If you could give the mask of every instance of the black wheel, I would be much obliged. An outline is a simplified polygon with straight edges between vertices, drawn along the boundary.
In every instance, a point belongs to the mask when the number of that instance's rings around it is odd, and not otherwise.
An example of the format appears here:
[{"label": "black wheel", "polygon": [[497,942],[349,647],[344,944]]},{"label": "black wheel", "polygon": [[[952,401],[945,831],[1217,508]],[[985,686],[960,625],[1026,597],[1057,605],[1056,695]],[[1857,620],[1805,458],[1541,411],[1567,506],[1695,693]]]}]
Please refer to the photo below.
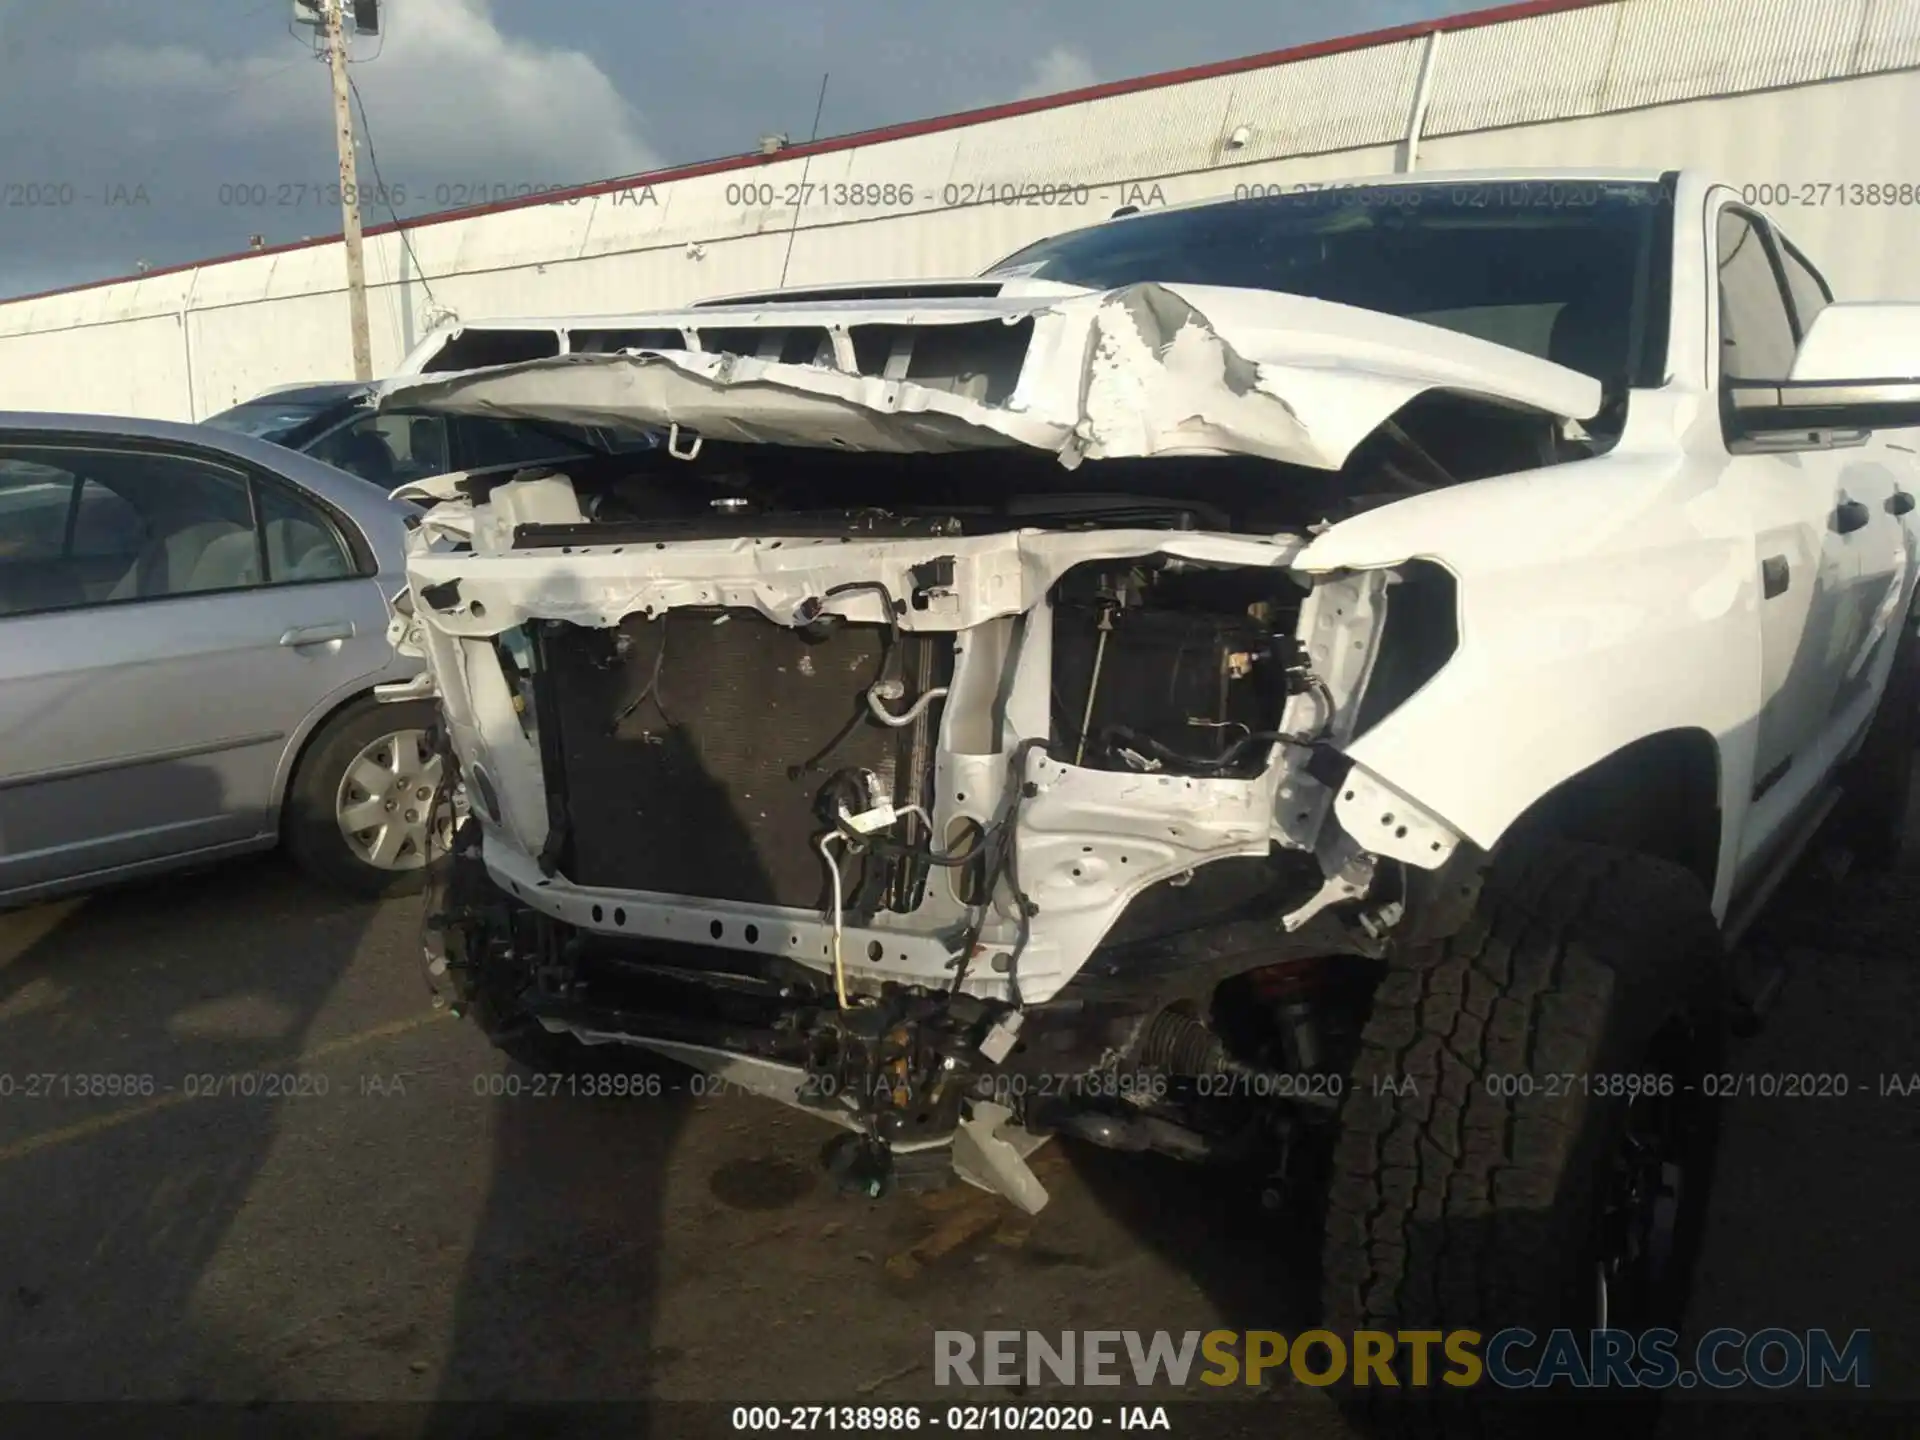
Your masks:
[{"label": "black wheel", "polygon": [[1324,1323],[1333,1330],[1475,1329],[1578,1330],[1679,1325],[1709,1186],[1719,1116],[1700,1079],[1721,1064],[1725,1018],[1723,946],[1701,883],[1680,867],[1632,853],[1547,839],[1493,864],[1473,919],[1452,940],[1394,955],[1374,1000],[1343,1107],[1328,1196],[1322,1255]]},{"label": "black wheel", "polygon": [[[322,882],[354,894],[375,898],[419,892],[426,880],[429,861],[429,831],[443,763],[431,740],[439,717],[432,702],[383,703],[365,696],[348,704],[327,720],[310,739],[291,778],[284,809],[282,838],[297,863]],[[432,845],[433,854],[444,854],[444,837]]]},{"label": "black wheel", "polygon": [[1915,620],[1910,616],[1898,640],[1887,688],[1859,752],[1849,763],[1843,781],[1844,796],[1837,819],[1840,837],[1863,870],[1886,870],[1898,862],[1906,839],[1916,746],[1920,744],[1920,640],[1915,637]]}]

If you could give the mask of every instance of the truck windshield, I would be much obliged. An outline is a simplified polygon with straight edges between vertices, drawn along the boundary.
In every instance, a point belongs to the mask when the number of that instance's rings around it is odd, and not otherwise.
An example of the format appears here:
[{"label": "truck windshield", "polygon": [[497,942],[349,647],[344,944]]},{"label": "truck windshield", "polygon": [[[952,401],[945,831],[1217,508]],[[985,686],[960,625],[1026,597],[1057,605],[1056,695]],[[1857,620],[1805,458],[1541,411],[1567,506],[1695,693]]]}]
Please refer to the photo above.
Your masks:
[{"label": "truck windshield", "polygon": [[1059,236],[1025,248],[992,267],[988,276],[1021,276],[1107,289],[1145,282],[1241,287],[1297,294],[1408,318],[1499,343],[1600,378],[1611,391],[1661,384],[1665,367],[1671,192],[1662,182],[1528,181],[1365,185],[1251,198],[1140,215]]}]

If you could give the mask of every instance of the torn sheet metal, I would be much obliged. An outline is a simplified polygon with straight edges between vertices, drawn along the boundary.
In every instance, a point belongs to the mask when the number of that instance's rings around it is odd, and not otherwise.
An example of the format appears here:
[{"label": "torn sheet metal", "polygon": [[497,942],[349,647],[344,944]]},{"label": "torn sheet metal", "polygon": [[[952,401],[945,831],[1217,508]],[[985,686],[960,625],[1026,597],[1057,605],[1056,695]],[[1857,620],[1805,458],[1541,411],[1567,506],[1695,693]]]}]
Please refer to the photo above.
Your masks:
[{"label": "torn sheet metal", "polygon": [[961,1123],[953,1138],[953,1164],[958,1177],[982,1190],[1000,1195],[1031,1216],[1040,1212],[1051,1197],[1026,1160],[1043,1142],[1043,1137],[1035,1136],[1012,1122],[1012,1112],[1006,1106],[982,1101],[974,1103],[972,1115]]},{"label": "torn sheet metal", "polygon": [[1044,419],[996,410],[956,395],[901,381],[854,375],[822,367],[695,351],[642,351],[603,355],[570,355],[427,379],[394,379],[383,385],[380,408],[533,419],[576,425],[618,428],[639,424],[676,425],[713,440],[826,447],[879,452],[944,452],[1021,444],[1058,451],[1069,437],[1067,428]]},{"label": "torn sheet metal", "polygon": [[[455,636],[487,637],[530,620],[557,620],[588,626],[614,626],[629,614],[715,604],[754,611],[779,624],[794,625],[800,606],[850,581],[880,582],[894,595],[912,594],[915,568],[944,560],[954,567],[950,591],[896,615],[893,622],[908,633],[961,630],[1033,609],[1070,568],[1088,562],[1160,554],[1212,565],[1284,569],[1301,553],[1305,542],[1291,535],[1266,537],[1119,529],[1078,532],[1016,532],[857,544],[814,538],[681,541],[650,552],[642,569],[619,545],[577,546],[564,556],[564,582],[552,552],[511,550],[511,525],[490,512],[517,499],[513,488],[495,492],[478,521],[461,501],[445,507],[476,535],[475,555],[418,548],[410,561],[416,586],[428,589],[458,580],[458,602],[427,606],[437,627]],[[875,594],[864,590],[837,596],[825,608],[857,623],[882,623],[888,612]]]},{"label": "torn sheet metal", "polygon": [[[428,410],[597,426],[675,425],[718,440],[892,452],[934,452],[1020,444],[1054,453],[1068,468],[1083,460],[1177,454],[1245,454],[1327,470],[1338,469],[1357,445],[1414,397],[1433,388],[1462,391],[1572,419],[1589,418],[1601,405],[1599,381],[1518,351],[1426,324],[1304,297],[1219,287],[1140,284],[1111,291],[1001,305],[996,318],[1010,324],[1031,319],[1034,328],[1016,386],[999,405],[909,381],[832,367],[693,350],[637,350],[608,355],[572,355],[434,377],[401,377],[382,383],[375,402],[383,409]],[[775,306],[678,312],[635,319],[652,329],[791,329],[812,316]],[[923,331],[980,317],[902,303],[833,307],[830,331],[875,324]]]}]

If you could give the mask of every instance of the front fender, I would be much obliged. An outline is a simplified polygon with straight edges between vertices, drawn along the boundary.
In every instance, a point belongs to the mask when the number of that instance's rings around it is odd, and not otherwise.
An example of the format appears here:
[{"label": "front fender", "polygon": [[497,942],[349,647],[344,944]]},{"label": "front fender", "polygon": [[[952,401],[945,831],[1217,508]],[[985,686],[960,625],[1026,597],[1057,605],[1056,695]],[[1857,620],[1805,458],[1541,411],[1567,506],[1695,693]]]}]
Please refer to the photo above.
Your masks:
[{"label": "front fender", "polygon": [[[1738,835],[1748,805],[1760,695],[1758,597],[1751,535],[1713,468],[1670,454],[1659,462],[1595,460],[1431,493],[1333,528],[1302,553],[1294,568],[1325,573],[1431,559],[1457,579],[1458,649],[1422,688],[1345,748],[1356,765],[1412,798],[1483,850],[1491,850],[1524,812],[1546,794],[1636,741],[1670,730],[1705,730],[1718,746],[1723,836]],[[1718,907],[1731,889],[1733,848],[1723,840],[1714,889]]]}]

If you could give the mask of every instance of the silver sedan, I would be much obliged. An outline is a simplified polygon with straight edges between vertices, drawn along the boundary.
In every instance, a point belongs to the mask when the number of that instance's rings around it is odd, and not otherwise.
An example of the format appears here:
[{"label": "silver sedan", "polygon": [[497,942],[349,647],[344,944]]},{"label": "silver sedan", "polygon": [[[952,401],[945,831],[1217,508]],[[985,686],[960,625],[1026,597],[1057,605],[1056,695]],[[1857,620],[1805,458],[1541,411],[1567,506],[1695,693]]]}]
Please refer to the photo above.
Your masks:
[{"label": "silver sedan", "polygon": [[429,740],[437,713],[430,701],[377,702],[374,686],[411,679],[419,667],[390,647],[386,597],[405,588],[403,542],[411,507],[359,478],[273,444],[192,425],[97,416],[0,413],[0,906],[284,843],[309,872],[364,895],[414,890],[424,878],[440,763]]}]

